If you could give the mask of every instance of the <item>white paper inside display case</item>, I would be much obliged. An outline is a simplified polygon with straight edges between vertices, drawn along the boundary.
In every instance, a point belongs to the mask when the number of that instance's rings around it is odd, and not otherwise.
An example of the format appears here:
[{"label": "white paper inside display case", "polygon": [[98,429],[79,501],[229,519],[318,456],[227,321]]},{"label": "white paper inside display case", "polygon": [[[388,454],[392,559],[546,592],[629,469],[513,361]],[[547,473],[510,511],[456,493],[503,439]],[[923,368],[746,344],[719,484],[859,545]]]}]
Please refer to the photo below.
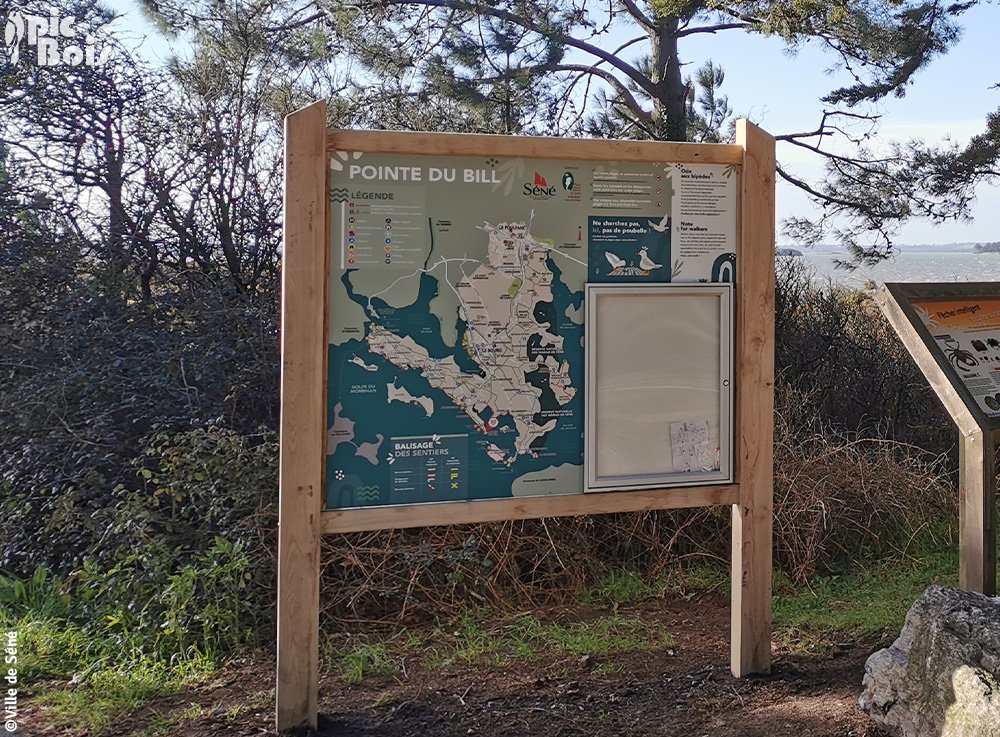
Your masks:
[{"label": "white paper inside display case", "polygon": [[588,285],[586,289],[586,403],[585,492],[655,488],[729,482],[732,478],[732,284],[679,285]]}]

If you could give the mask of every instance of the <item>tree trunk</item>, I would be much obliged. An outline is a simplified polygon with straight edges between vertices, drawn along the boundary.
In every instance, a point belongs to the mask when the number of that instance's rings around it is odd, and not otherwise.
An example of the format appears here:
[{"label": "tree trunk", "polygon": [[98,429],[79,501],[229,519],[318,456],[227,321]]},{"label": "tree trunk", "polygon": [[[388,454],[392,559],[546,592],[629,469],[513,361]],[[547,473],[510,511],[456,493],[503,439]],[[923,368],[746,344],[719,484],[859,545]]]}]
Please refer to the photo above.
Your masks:
[{"label": "tree trunk", "polygon": [[652,52],[652,81],[656,87],[657,93],[653,100],[653,117],[656,124],[656,135],[663,140],[682,141],[687,140],[687,126],[685,101],[687,91],[683,81],[678,53],[678,40],[677,35],[679,19],[675,17],[665,17],[656,19],[655,29],[650,32]]},{"label": "tree trunk", "polygon": [[104,154],[106,171],[104,189],[109,201],[108,259],[113,273],[117,275],[125,271],[128,261],[125,242],[128,231],[128,225],[124,202],[123,153],[115,147],[113,124],[109,121],[104,124],[103,136]]}]

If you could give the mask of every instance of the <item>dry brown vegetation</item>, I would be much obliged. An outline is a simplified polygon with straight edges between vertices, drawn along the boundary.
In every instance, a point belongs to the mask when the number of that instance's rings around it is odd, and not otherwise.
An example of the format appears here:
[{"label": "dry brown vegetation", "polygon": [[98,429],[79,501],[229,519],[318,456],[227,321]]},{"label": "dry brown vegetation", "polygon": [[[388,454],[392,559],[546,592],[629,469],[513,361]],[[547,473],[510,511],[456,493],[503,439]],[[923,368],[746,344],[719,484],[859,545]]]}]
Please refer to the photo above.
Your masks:
[{"label": "dry brown vegetation", "polygon": [[[673,567],[711,561],[724,566],[729,550],[729,508],[712,508],[429,528],[424,530],[375,532],[329,537],[325,539],[322,602],[333,621],[361,624],[412,622],[438,616],[447,618],[472,605],[516,611],[525,607],[567,604],[578,599],[585,588],[617,568],[635,570],[649,580],[667,580]],[[803,436],[784,423],[779,413],[777,422],[774,526],[776,566],[797,583],[868,561],[904,554],[916,539],[924,544],[928,535],[947,534],[937,522],[955,519],[955,497],[942,460],[931,458],[922,450],[885,439],[854,438],[826,433]]]},{"label": "dry brown vegetation", "polygon": [[917,539],[923,545],[929,536],[950,533],[949,520],[957,519],[957,500],[945,457],[934,457],[914,446],[878,438],[853,437],[828,431],[806,434],[789,426],[778,413],[776,425],[775,502],[774,532],[776,564],[793,580],[803,584],[815,575],[846,568],[852,563],[905,555]]}]

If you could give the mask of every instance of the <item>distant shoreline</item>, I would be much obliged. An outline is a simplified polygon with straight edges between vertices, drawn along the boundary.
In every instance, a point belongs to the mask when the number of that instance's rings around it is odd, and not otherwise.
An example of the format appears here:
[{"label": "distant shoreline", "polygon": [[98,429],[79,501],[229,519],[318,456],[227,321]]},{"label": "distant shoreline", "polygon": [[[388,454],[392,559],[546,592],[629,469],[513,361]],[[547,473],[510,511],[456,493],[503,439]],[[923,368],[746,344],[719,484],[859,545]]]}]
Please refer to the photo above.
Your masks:
[{"label": "distant shoreline", "polygon": [[[972,254],[985,253],[1000,253],[1000,241],[996,242],[955,242],[939,244],[896,244],[893,249],[894,255],[910,253]],[[787,244],[776,247],[776,254],[784,256],[809,256],[815,254],[831,254],[840,255],[848,253],[845,247],[835,244],[819,244],[813,245]]]}]

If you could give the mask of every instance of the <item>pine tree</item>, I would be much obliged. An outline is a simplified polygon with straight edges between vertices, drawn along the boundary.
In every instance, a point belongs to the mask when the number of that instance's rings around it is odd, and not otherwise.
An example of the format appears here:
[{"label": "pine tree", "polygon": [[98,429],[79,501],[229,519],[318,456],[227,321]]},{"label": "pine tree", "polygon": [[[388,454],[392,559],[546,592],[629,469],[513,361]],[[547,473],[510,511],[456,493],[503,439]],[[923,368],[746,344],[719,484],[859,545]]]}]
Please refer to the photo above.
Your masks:
[{"label": "pine tree", "polygon": [[[787,224],[788,233],[802,241],[818,240],[832,228],[858,259],[877,260],[891,251],[895,227],[914,216],[940,221],[966,217],[976,184],[995,175],[998,147],[995,124],[966,150],[913,143],[896,145],[888,154],[870,148],[879,117],[871,106],[887,97],[903,97],[921,69],[950,48],[960,36],[959,19],[975,2],[943,2],[930,0],[576,0],[302,0],[298,3],[252,3],[262,13],[271,12],[278,27],[315,27],[324,34],[333,64],[347,81],[333,98],[343,124],[385,128],[436,128],[527,134],[584,135],[661,140],[725,141],[732,112],[722,91],[724,72],[709,60],[691,77],[684,74],[683,46],[690,37],[710,35],[722,44],[730,33],[748,33],[781,38],[792,53],[809,43],[819,43],[853,81],[822,96],[823,109],[812,131],[774,131],[779,142],[812,152],[826,163],[826,178],[810,183],[779,163],[778,176],[805,191],[824,213],[816,222],[800,218]],[[195,23],[220,3],[194,3],[156,2],[157,14],[180,27]]]}]

